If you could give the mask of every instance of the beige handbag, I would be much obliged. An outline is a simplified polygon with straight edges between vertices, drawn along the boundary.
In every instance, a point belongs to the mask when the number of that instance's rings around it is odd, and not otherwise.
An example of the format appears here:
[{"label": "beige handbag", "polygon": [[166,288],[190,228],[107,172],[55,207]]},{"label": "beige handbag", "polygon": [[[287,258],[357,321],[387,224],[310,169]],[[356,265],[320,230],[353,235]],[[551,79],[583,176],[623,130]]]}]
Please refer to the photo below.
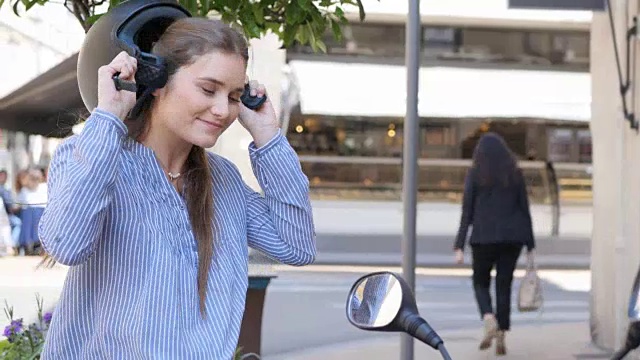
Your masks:
[{"label": "beige handbag", "polygon": [[527,266],[526,273],[520,285],[517,302],[518,302],[518,310],[521,312],[531,312],[539,310],[543,304],[542,284],[537,272],[537,268],[533,257],[533,253],[529,253],[527,260]]}]

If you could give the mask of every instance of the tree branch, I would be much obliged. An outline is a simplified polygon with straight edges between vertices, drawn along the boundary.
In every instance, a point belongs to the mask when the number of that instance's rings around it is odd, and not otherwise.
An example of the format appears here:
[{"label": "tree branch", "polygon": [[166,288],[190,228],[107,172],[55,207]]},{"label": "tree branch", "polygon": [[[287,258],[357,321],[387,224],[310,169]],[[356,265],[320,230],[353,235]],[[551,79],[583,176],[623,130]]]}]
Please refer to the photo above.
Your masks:
[{"label": "tree branch", "polygon": [[84,18],[82,17],[83,13],[80,7],[80,6],[76,0],[72,0],[73,11],[72,12],[74,15],[78,20],[86,33],[89,30],[90,26],[87,22],[86,19],[88,18]]}]

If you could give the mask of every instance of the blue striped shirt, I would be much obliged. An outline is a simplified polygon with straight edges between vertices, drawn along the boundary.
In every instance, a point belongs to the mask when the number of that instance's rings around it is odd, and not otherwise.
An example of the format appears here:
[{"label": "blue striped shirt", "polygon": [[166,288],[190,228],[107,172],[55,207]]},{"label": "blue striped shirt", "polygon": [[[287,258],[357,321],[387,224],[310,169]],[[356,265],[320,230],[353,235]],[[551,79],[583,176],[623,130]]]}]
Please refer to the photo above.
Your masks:
[{"label": "blue striped shirt", "polygon": [[55,151],[49,170],[49,201],[39,226],[41,241],[46,251],[57,261],[70,267],[45,343],[42,359],[231,359],[237,344],[248,284],[248,245],[283,263],[300,266],[314,262],[316,247],[308,180],[302,171],[297,155],[282,134],[278,135],[259,149],[251,142],[249,149],[253,170],[264,192],[264,197],[247,187],[234,164],[221,156],[208,154],[213,178],[214,210],[214,255],[209,274],[205,320],[201,317],[197,287],[197,247],[184,200],[169,182],[153,151],[127,136],[126,126],[112,114],[95,109],[82,132],[66,140]]}]

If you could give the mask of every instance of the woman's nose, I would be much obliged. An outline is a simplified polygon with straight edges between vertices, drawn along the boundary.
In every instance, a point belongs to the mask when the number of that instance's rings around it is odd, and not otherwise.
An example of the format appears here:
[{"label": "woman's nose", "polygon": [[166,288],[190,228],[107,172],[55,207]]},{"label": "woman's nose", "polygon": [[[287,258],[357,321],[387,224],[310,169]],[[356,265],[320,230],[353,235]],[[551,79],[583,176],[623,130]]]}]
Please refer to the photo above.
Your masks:
[{"label": "woman's nose", "polygon": [[229,100],[225,97],[219,97],[221,98],[215,100],[209,110],[214,116],[218,118],[222,118],[226,119],[229,115]]}]

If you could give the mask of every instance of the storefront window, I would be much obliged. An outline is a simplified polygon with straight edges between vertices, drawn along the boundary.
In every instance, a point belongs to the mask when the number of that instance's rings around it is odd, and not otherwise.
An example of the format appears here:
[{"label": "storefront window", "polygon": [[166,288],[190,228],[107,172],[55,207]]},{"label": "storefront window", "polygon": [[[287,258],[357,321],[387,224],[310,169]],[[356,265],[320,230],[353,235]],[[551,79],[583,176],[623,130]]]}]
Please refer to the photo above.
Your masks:
[{"label": "storefront window", "polygon": [[[567,66],[585,71],[589,70],[589,51],[590,43],[589,32],[544,30],[534,30],[499,28],[468,28],[440,26],[424,26],[421,33],[422,47],[422,56],[424,60],[433,60],[478,63],[491,63],[548,66]],[[323,39],[327,46],[327,51],[329,55],[371,58],[387,58],[402,59],[405,55],[405,26],[401,24],[367,24],[351,24],[343,28],[343,39],[339,41],[335,40],[331,32],[327,32]],[[288,49],[288,57],[294,57],[298,54],[315,54],[310,46],[297,44]]]},{"label": "storefront window", "polygon": [[573,129],[553,128],[555,129],[549,129],[548,136],[548,156],[550,161],[555,162],[571,162],[573,143]]},{"label": "storefront window", "polygon": [[[303,170],[309,178],[313,197],[319,199],[353,199],[402,200],[402,170],[403,134],[402,119],[392,118],[345,117],[333,116],[302,116],[298,114],[291,119],[287,135],[291,144],[299,155]],[[466,125],[475,124],[476,128],[469,133],[462,134],[460,120],[452,119],[420,119],[419,200],[420,201],[461,202],[465,177],[471,162],[470,156],[479,137],[486,131],[495,131],[502,135],[521,161],[532,203],[548,204],[550,200],[550,182],[544,161],[530,161],[526,158],[528,122],[472,120],[464,120]],[[580,187],[580,193],[575,192],[575,185],[591,178],[577,161],[569,156],[567,150],[574,146],[574,129],[550,128],[546,132],[549,136],[549,155],[564,163],[573,163],[580,168],[573,172],[559,171],[562,199],[574,199],[590,192],[590,188]],[[588,129],[578,129],[585,144],[589,142]],[[542,153],[539,158],[545,159],[547,154]]]},{"label": "storefront window", "polygon": [[592,145],[591,132],[588,130],[578,130],[577,133],[578,142],[579,150],[579,163],[592,163]]}]

